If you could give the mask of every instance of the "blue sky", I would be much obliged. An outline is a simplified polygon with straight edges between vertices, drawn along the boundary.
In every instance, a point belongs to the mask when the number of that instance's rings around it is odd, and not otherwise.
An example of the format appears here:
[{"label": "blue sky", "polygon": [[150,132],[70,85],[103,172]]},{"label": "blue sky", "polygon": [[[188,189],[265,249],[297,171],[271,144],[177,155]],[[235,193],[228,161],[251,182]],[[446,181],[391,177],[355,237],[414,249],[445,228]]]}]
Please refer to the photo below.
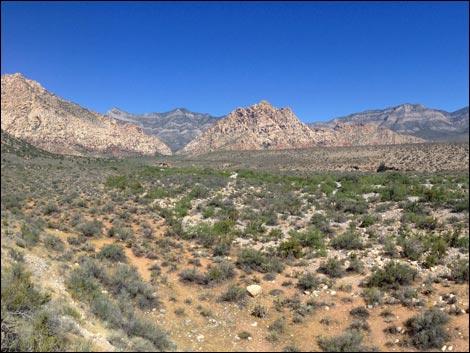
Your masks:
[{"label": "blue sky", "polygon": [[48,90],[68,100],[102,113],[115,106],[132,113],[161,112],[180,107],[221,116],[240,106],[248,106],[265,99],[277,107],[289,106],[303,122],[321,121],[369,109],[381,109],[407,102],[420,103],[433,108],[453,111],[468,105],[469,87],[469,2],[132,2],[1,2],[1,74],[20,72],[27,77],[38,81]]}]

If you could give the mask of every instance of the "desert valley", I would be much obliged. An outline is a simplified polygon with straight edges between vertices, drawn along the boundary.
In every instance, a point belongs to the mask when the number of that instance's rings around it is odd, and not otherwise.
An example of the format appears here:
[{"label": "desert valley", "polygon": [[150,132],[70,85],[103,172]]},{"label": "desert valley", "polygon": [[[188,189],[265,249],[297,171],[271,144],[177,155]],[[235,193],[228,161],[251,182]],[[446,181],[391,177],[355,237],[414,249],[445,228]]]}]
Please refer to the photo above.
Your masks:
[{"label": "desert valley", "polygon": [[1,171],[2,351],[469,351],[469,179],[468,106],[453,113],[412,104],[362,112],[316,124],[303,124],[290,108],[276,108],[265,100],[248,107],[239,107],[222,117],[180,108],[164,113],[132,114],[115,107],[102,115],[48,92],[41,84],[20,74],[7,74],[1,78]]}]

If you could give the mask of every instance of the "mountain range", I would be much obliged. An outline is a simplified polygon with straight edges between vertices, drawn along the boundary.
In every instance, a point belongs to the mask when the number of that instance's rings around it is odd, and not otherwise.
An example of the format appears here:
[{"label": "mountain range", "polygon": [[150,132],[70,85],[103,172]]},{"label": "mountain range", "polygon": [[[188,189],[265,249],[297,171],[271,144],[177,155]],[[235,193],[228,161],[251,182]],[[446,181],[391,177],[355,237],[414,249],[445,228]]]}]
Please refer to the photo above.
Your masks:
[{"label": "mountain range", "polygon": [[418,104],[406,104],[382,110],[372,110],[334,119],[326,123],[303,124],[289,107],[277,109],[265,100],[250,107],[238,107],[225,117],[217,117],[207,114],[195,113],[181,107],[165,113],[133,114],[113,107],[105,115],[86,109],[77,104],[65,100],[48,91],[35,81],[27,79],[20,74],[1,75],[1,128],[10,136],[52,153],[93,156],[109,156],[191,154],[199,154],[220,150],[245,150],[299,148],[321,146],[346,146],[418,143],[429,141],[468,141],[469,107],[450,113],[425,107]]},{"label": "mountain range", "polygon": [[339,123],[370,123],[387,128],[398,133],[410,135],[425,139],[431,141],[448,142],[465,141],[469,141],[469,106],[453,112],[447,112],[443,110],[438,110],[426,107],[420,104],[413,104],[407,103],[401,105],[380,110],[371,110],[333,119],[325,123],[313,123],[308,125],[313,128],[322,128],[327,127],[332,128]]},{"label": "mountain range", "polygon": [[339,124],[333,128],[326,127],[320,128],[310,128],[296,117],[289,107],[278,109],[274,107],[267,101],[263,101],[250,107],[244,108],[238,108],[232,112],[225,118],[219,120],[210,126],[208,130],[191,142],[178,153],[185,154],[200,154],[220,150],[249,150],[272,149],[299,148],[321,146],[340,146],[378,144],[419,143],[425,140],[411,136],[401,135],[385,128],[370,124]]},{"label": "mountain range", "polygon": [[201,113],[195,113],[183,108],[178,108],[165,113],[131,114],[114,107],[107,112],[107,115],[123,122],[129,122],[134,123],[141,127],[146,134],[151,135],[155,135],[169,147],[173,153],[181,149],[198,136],[209,128],[209,126],[222,117],[217,117]]}]

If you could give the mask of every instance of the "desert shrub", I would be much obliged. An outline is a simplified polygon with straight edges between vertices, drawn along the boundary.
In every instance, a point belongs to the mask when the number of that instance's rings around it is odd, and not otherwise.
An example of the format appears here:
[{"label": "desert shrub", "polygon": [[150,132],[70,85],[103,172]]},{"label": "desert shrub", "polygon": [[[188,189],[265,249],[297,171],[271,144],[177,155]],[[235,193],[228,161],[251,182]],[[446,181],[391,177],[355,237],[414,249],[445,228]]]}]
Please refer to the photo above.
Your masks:
[{"label": "desert shrub", "polygon": [[453,262],[450,266],[451,272],[449,277],[450,279],[455,281],[458,283],[468,283],[469,281],[469,260],[467,259],[461,259]]},{"label": "desert shrub", "polygon": [[263,318],[267,316],[268,315],[268,311],[267,308],[261,305],[257,304],[253,309],[251,313],[251,315],[252,315],[259,318]]},{"label": "desert shrub", "polygon": [[114,244],[105,244],[101,249],[98,255],[98,257],[103,259],[107,259],[114,262],[127,262],[127,257],[122,247],[118,245]]},{"label": "desert shrub", "polygon": [[59,238],[58,237],[51,234],[47,234],[44,239],[44,244],[46,248],[51,250],[58,251],[63,251],[65,247],[63,241]]},{"label": "desert shrub", "polygon": [[120,309],[118,305],[117,305],[105,296],[100,293],[95,296],[91,299],[90,305],[90,309],[92,313],[102,320],[106,321],[113,326],[119,326],[122,319],[122,314]]},{"label": "desert shrub", "polygon": [[421,240],[416,237],[409,237],[411,238],[404,239],[401,243],[404,257],[405,257],[413,261],[416,261],[420,259],[422,254],[425,250],[421,241]]},{"label": "desert shrub", "polygon": [[21,234],[21,238],[25,241],[27,246],[32,246],[36,245],[39,240],[42,229],[39,226],[35,224],[23,223],[20,230]]},{"label": "desert shrub", "polygon": [[325,352],[361,352],[372,351],[367,347],[362,344],[363,337],[361,333],[357,331],[349,331],[347,332],[336,336],[328,337],[322,337],[318,338],[318,343],[321,349]]},{"label": "desert shrub", "polygon": [[344,233],[335,237],[331,240],[330,245],[335,249],[355,250],[364,248],[364,244],[362,242],[360,238],[360,234],[353,230],[349,230]]},{"label": "desert shrub", "polygon": [[348,328],[350,330],[355,330],[359,331],[361,330],[366,331],[370,331],[370,325],[367,321],[363,320],[359,319],[361,320],[354,320]]},{"label": "desert shrub", "polygon": [[280,334],[284,332],[286,327],[286,322],[284,318],[282,317],[281,317],[277,319],[269,326],[269,330],[272,331],[276,332],[274,333]]},{"label": "desert shrub", "polygon": [[299,278],[297,286],[302,290],[310,290],[315,288],[320,284],[320,280],[313,274],[309,272],[308,272],[304,274]]},{"label": "desert shrub", "polygon": [[378,221],[378,217],[376,216],[368,215],[364,215],[359,226],[359,227],[364,228],[366,228],[374,224]]},{"label": "desert shrub", "polygon": [[202,212],[203,219],[204,218],[210,218],[214,216],[215,212],[215,207],[213,206],[207,206]]},{"label": "desert shrub", "polygon": [[383,301],[384,293],[378,289],[376,288],[365,288],[362,294],[365,302],[369,305],[377,305],[382,303]]},{"label": "desert shrub", "polygon": [[265,273],[270,272],[282,273],[284,267],[283,263],[276,257],[269,257],[261,252],[251,248],[244,248],[239,252],[236,264],[237,266],[245,271],[254,270]]},{"label": "desert shrub", "polygon": [[444,326],[449,320],[448,314],[435,308],[427,310],[420,314],[409,319],[404,323],[407,328],[407,333],[411,338],[413,345],[420,349],[424,349],[441,348],[443,345],[450,337],[446,331]]},{"label": "desert shrub", "polygon": [[48,311],[44,309],[37,312],[33,315],[31,321],[22,327],[22,331],[19,336],[18,345],[18,351],[55,352],[65,351],[66,338],[58,334],[54,319]]},{"label": "desert shrub", "polygon": [[344,270],[342,266],[340,261],[336,258],[330,258],[325,262],[321,262],[321,263],[318,269],[318,272],[322,273],[334,278],[339,278],[343,276],[344,274]]},{"label": "desert shrub", "polygon": [[352,272],[356,273],[363,274],[365,270],[365,266],[364,264],[359,258],[356,253],[353,253],[349,255],[349,265],[346,269],[347,272]]},{"label": "desert shrub", "polygon": [[293,237],[292,237],[287,240],[279,244],[279,246],[278,251],[280,256],[285,258],[289,257],[296,258],[301,258],[303,255],[303,251],[298,239]]},{"label": "desert shrub", "polygon": [[397,257],[397,256],[399,253],[399,252],[394,241],[392,237],[387,237],[384,241],[383,250],[385,255],[386,255],[392,258]]},{"label": "desert shrub", "polygon": [[246,297],[246,291],[244,288],[234,285],[229,285],[227,289],[219,298],[220,301],[233,302],[242,302]]},{"label": "desert shrub", "polygon": [[403,184],[398,182],[394,182],[394,183],[387,185],[383,188],[378,189],[378,193],[380,194],[381,200],[382,201],[402,201],[407,195],[407,187]]},{"label": "desert shrub", "polygon": [[94,236],[101,235],[103,224],[99,221],[96,220],[92,221],[88,221],[79,225],[76,227],[77,231],[88,237]]},{"label": "desert shrub", "polygon": [[394,291],[394,297],[398,299],[403,305],[408,307],[413,306],[413,299],[416,299],[418,294],[416,290],[413,287],[405,286]]},{"label": "desert shrub", "polygon": [[210,283],[214,283],[221,282],[234,277],[235,275],[235,267],[232,263],[225,261],[223,261],[215,266],[211,266],[208,270],[205,276],[208,282]]},{"label": "desert shrub", "polygon": [[402,285],[408,285],[412,284],[415,279],[417,275],[417,271],[411,268],[407,265],[398,263],[393,261],[390,261],[385,265],[383,269],[378,269],[367,279],[366,284],[369,287],[374,287],[392,289],[398,289]]},{"label": "desert shrub", "polygon": [[350,310],[350,314],[355,318],[365,319],[369,317],[370,315],[369,311],[364,307],[360,306],[361,307],[357,307]]},{"label": "desert shrub", "polygon": [[100,275],[102,278],[102,282],[112,294],[128,298],[128,301],[133,301],[140,309],[147,309],[159,306],[158,299],[153,294],[154,290],[147,284],[143,282],[136,268],[123,263],[118,263],[108,271]]},{"label": "desert shrub", "polygon": [[48,301],[50,297],[41,293],[35,289],[31,279],[31,275],[24,267],[21,263],[16,263],[8,267],[2,267],[1,280],[1,293],[2,313],[3,309],[20,314],[29,314],[37,309],[42,305]]},{"label": "desert shrub", "polygon": [[247,339],[251,337],[252,337],[251,333],[247,331],[243,331],[239,333],[238,332],[238,337],[241,339]]},{"label": "desert shrub", "polygon": [[50,201],[43,207],[43,214],[46,215],[50,215],[59,211],[58,207],[57,206],[54,202]]}]

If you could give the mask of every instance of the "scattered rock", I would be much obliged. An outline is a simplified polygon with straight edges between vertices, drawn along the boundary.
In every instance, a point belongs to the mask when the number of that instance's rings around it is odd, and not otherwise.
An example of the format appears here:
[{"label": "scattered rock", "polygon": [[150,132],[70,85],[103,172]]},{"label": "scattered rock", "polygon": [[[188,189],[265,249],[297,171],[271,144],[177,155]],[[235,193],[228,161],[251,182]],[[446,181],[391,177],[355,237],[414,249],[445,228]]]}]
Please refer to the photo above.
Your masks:
[{"label": "scattered rock", "polygon": [[251,296],[254,297],[255,297],[261,294],[262,293],[262,289],[261,286],[257,285],[250,285],[246,287],[246,289]]}]

